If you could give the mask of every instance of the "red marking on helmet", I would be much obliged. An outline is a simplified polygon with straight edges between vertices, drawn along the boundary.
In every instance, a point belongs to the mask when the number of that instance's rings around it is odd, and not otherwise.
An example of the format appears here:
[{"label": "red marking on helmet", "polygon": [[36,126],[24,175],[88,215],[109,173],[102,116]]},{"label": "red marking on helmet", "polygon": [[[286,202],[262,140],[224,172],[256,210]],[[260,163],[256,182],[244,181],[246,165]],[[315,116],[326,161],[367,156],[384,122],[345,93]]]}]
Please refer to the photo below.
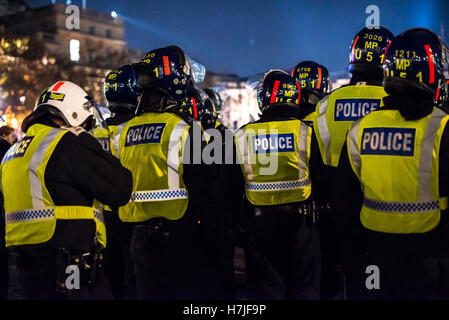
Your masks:
[{"label": "red marking on helmet", "polygon": [[197,104],[195,98],[192,97],[191,100],[193,104],[194,118],[195,119],[199,118],[198,117]]},{"label": "red marking on helmet", "polygon": [[430,75],[429,83],[434,83],[435,79],[435,70],[434,57],[431,49],[429,45],[424,45],[425,48],[427,53],[429,63],[429,67]]},{"label": "red marking on helmet", "polygon": [[280,83],[279,79],[278,81],[277,79],[274,84],[272,94],[270,99],[270,103],[275,103],[276,99],[277,91],[279,87]]},{"label": "red marking on helmet", "polygon": [[[388,40],[388,44],[385,51],[383,59],[385,61],[387,53],[392,41],[390,40]],[[384,62],[382,61],[381,61],[382,63]]]},{"label": "red marking on helmet", "polygon": [[318,80],[317,89],[320,89],[321,85],[322,77],[322,73],[321,68],[318,68]]},{"label": "red marking on helmet", "polygon": [[354,60],[354,52],[356,44],[359,38],[359,36],[357,36],[354,41],[351,51],[351,62],[355,61]]},{"label": "red marking on helmet", "polygon": [[438,87],[437,90],[435,98],[435,101],[439,101],[438,100],[440,93],[440,87]]},{"label": "red marking on helmet", "polygon": [[165,75],[170,75],[170,68],[168,56],[163,56],[164,72]]},{"label": "red marking on helmet", "polygon": [[54,86],[52,91],[58,91],[58,89],[65,83],[63,82],[59,82]]},{"label": "red marking on helmet", "polygon": [[300,102],[301,92],[300,87],[298,82],[296,82],[296,83],[298,90],[298,103],[296,104],[300,104]]},{"label": "red marking on helmet", "polygon": [[294,76],[295,68],[293,68],[291,74],[292,78]]}]

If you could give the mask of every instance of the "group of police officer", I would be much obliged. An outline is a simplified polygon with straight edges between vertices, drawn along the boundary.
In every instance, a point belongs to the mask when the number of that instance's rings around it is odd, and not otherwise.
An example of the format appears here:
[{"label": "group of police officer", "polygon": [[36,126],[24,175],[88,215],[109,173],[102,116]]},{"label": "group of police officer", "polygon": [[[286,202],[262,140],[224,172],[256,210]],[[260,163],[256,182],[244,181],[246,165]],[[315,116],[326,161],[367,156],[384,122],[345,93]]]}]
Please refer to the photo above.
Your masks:
[{"label": "group of police officer", "polygon": [[446,115],[448,90],[443,71],[447,48],[436,34],[421,28],[408,30],[395,37],[386,28],[361,29],[352,42],[349,67],[352,77],[349,84],[331,92],[329,74],[323,65],[310,61],[300,62],[291,72],[272,70],[263,74],[257,85],[257,98],[261,113],[259,120],[249,123],[235,132],[229,146],[226,136],[232,133],[218,121],[222,102],[219,94],[211,89],[201,90],[195,83],[190,59],[180,47],[173,46],[152,50],[138,63],[119,67],[109,73],[105,81],[105,93],[112,116],[104,121],[93,100],[81,87],[68,81],[59,81],[43,91],[33,112],[23,121],[22,128],[27,135],[8,150],[0,167],[7,249],[17,256],[20,288],[27,299],[236,299],[233,261],[235,245],[244,248],[249,299],[408,299],[449,298],[449,240],[447,226],[447,198],[449,194],[449,146]]}]

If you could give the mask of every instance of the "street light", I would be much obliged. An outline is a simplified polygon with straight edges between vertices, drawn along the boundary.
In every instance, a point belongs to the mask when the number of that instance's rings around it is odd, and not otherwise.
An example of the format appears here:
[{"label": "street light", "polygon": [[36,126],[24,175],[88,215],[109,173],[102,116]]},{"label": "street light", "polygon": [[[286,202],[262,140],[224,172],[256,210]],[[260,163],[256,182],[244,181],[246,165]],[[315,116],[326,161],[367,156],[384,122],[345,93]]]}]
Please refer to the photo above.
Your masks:
[{"label": "street light", "polygon": [[21,103],[24,103],[26,98],[25,96],[21,96],[19,99]]},{"label": "street light", "polygon": [[116,11],[112,11],[111,13],[111,17],[114,18],[116,18],[118,16]]}]

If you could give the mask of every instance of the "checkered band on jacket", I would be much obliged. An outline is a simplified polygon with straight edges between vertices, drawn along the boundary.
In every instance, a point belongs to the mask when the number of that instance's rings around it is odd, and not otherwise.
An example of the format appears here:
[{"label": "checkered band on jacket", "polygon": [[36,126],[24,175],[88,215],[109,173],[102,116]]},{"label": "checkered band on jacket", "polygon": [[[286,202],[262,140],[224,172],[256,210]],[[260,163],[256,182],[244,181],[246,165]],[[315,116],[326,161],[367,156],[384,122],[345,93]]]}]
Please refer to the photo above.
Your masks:
[{"label": "checkered band on jacket", "polygon": [[147,191],[133,192],[131,197],[131,201],[141,202],[150,201],[170,200],[177,199],[183,199],[188,198],[187,190],[183,189],[177,189],[175,190],[150,191]]},{"label": "checkered band on jacket", "polygon": [[424,202],[420,203],[410,202],[392,202],[378,201],[370,199],[365,198],[363,202],[364,206],[370,209],[378,211],[387,212],[398,212],[405,213],[410,212],[410,213],[435,210],[439,209],[439,201]]},{"label": "checkered band on jacket", "polygon": [[265,183],[248,183],[247,186],[247,190],[252,191],[274,191],[283,190],[296,189],[306,187],[310,185],[310,183],[309,179],[304,179],[306,180],[292,181],[281,182]]},{"label": "checkered band on jacket", "polygon": [[101,210],[94,209],[94,215],[96,219],[97,219],[103,223],[104,223],[104,218],[103,211]]},{"label": "checkered band on jacket", "polygon": [[11,223],[22,222],[26,221],[39,220],[53,218],[54,216],[54,209],[50,208],[48,209],[36,209],[19,211],[7,213],[5,219],[6,223]]}]

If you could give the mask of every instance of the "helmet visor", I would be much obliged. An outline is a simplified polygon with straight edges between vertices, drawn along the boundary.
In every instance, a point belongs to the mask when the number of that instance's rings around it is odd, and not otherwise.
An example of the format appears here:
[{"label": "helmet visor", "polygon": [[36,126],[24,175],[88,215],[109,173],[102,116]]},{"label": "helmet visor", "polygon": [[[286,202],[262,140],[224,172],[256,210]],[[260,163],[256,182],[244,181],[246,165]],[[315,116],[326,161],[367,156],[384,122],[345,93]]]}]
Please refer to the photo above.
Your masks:
[{"label": "helmet visor", "polygon": [[206,68],[200,63],[191,58],[192,57],[187,56],[187,58],[191,68],[191,73],[195,83],[197,84],[203,81],[204,81],[206,73]]},{"label": "helmet visor", "polygon": [[83,104],[84,109],[89,112],[93,115],[98,125],[99,126],[109,131],[108,125],[107,124],[103,117],[101,112],[98,106],[94,100],[91,96],[87,96],[86,98],[88,101]]}]

